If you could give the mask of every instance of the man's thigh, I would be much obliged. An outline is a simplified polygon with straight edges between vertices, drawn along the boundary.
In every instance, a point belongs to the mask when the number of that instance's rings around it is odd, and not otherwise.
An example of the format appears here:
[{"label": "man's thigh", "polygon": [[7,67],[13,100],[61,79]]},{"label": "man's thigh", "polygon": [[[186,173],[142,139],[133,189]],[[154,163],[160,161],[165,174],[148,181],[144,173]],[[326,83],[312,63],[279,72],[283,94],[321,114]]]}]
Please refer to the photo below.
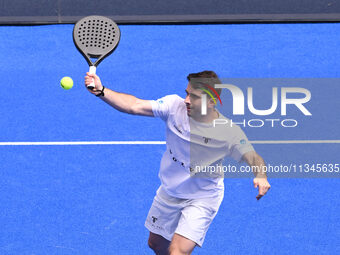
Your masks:
[{"label": "man's thigh", "polygon": [[185,200],[171,197],[165,193],[161,190],[158,190],[148,214],[145,223],[146,228],[152,233],[159,235],[170,241],[178,225],[179,220],[181,215],[181,211],[185,205]]},{"label": "man's thigh", "polygon": [[217,213],[223,198],[223,195],[216,197],[190,200],[187,206],[182,209],[181,214],[175,233],[188,239],[192,241],[201,247],[204,241],[207,232],[213,220]]}]

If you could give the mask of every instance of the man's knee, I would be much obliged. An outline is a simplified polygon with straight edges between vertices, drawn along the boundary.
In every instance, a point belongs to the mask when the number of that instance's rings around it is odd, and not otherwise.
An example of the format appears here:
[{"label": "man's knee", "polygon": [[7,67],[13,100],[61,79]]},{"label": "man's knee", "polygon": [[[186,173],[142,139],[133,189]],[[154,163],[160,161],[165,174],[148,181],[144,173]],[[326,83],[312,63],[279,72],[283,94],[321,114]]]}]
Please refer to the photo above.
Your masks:
[{"label": "man's knee", "polygon": [[158,254],[159,253],[163,253],[167,254],[168,249],[170,242],[164,238],[162,236],[151,233],[150,234],[148,241],[148,246]]},{"label": "man's knee", "polygon": [[156,242],[158,241],[152,238],[149,238],[148,240],[148,244],[149,248],[150,248],[155,251],[159,250],[163,247],[162,246],[159,242]]},{"label": "man's knee", "polygon": [[192,251],[185,248],[177,244],[171,244],[169,248],[169,255],[190,255]]},{"label": "man's knee", "polygon": [[171,243],[171,244],[169,248],[169,254],[172,255],[179,255],[188,254],[190,253],[186,253],[186,251],[182,249],[181,248],[179,245]]}]

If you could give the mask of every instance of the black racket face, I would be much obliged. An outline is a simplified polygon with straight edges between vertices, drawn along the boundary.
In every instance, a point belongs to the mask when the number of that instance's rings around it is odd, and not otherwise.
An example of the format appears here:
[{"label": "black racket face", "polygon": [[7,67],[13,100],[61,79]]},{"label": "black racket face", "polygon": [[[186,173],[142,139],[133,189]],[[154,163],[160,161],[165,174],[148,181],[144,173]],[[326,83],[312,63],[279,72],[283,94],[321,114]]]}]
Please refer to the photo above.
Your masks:
[{"label": "black racket face", "polygon": [[[112,53],[118,44],[120,39],[120,31],[116,23],[110,19],[106,17],[100,16],[87,16],[76,23],[74,27],[73,34],[73,39],[75,44],[78,49],[86,59],[89,65],[98,65],[101,60],[105,57]],[[98,60],[93,64],[90,58],[98,58]]]}]

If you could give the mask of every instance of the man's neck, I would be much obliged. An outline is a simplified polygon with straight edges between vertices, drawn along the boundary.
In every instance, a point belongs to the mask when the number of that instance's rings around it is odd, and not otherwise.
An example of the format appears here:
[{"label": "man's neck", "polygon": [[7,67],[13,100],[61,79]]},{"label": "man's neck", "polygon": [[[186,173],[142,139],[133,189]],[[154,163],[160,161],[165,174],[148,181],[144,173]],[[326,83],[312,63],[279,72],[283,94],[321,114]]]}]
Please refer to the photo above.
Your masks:
[{"label": "man's neck", "polygon": [[215,109],[210,112],[209,112],[205,115],[201,115],[197,117],[192,117],[194,120],[198,122],[209,123],[213,122],[213,120],[219,118],[219,114],[217,110]]}]

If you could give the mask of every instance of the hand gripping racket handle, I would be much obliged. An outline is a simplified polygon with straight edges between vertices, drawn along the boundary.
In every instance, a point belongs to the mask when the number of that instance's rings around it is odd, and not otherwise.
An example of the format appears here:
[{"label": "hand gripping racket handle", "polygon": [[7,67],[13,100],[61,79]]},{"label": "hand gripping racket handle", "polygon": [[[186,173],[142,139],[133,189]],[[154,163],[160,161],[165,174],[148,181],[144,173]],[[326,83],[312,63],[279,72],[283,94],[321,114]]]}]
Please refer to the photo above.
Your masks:
[{"label": "hand gripping racket handle", "polygon": [[[89,71],[90,74],[96,74],[96,67],[94,66],[90,66]],[[94,78],[93,80],[92,78],[92,82],[86,87],[91,90],[95,88]]]}]

